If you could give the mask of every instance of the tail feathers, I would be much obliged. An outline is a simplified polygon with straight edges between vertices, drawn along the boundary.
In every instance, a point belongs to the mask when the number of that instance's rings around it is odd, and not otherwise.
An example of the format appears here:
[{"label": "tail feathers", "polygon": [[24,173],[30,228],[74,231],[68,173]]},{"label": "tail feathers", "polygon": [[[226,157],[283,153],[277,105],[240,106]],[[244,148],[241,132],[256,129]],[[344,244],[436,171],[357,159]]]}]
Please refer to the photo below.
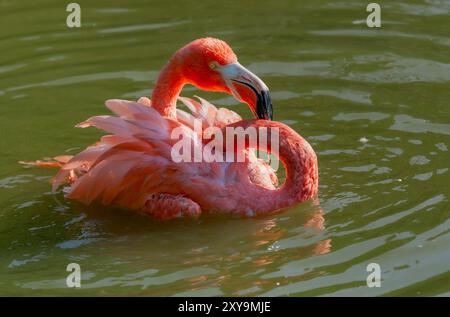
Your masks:
[{"label": "tail feathers", "polygon": [[57,168],[61,167],[67,163],[72,157],[73,156],[67,155],[60,155],[62,156],[57,156],[52,158],[52,159],[41,161],[42,160],[32,161],[19,161],[20,164],[27,166],[48,167]]}]

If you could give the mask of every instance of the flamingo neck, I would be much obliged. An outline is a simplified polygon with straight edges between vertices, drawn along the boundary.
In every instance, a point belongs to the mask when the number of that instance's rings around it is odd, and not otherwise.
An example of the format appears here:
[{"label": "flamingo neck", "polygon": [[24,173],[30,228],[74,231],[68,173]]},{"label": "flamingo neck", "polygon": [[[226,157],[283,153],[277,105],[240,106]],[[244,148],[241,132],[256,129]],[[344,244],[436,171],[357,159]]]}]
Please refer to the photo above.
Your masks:
[{"label": "flamingo neck", "polygon": [[259,127],[267,127],[268,133],[267,144],[274,154],[274,145],[271,144],[273,139],[269,135],[274,132],[273,128],[278,128],[279,137],[273,138],[279,142],[278,157],[285,167],[286,173],[286,179],[284,184],[279,188],[275,190],[268,189],[252,184],[249,190],[253,197],[257,197],[251,204],[251,209],[260,212],[268,212],[288,207],[316,196],[318,191],[318,167],[316,154],[308,142],[293,130],[284,124],[272,121],[260,120],[244,120],[236,124],[245,128],[250,126]]},{"label": "flamingo neck", "polygon": [[181,65],[177,61],[176,59],[172,58],[166,66],[162,70],[159,76],[152,94],[152,107],[158,111],[162,115],[171,119],[176,119],[176,101],[185,83],[185,79],[182,73]]},{"label": "flamingo neck", "polygon": [[317,195],[318,189],[318,167],[316,154],[308,142],[296,133],[292,131],[295,135],[291,133],[282,133],[281,130],[279,156],[286,170],[286,178],[285,182],[280,189],[271,193],[271,198],[274,203],[273,209],[275,210],[284,208],[309,199]]}]

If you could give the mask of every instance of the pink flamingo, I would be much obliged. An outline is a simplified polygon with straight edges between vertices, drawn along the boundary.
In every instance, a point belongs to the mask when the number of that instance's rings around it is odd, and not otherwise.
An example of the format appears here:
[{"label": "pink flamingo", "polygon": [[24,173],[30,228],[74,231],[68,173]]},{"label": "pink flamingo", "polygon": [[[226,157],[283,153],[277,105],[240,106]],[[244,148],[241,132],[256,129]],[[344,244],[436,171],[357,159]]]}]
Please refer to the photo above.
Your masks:
[{"label": "pink flamingo", "polygon": [[[278,210],[314,197],[318,189],[318,171],[316,154],[306,140],[285,124],[264,120],[242,120],[238,114],[224,108],[218,109],[203,99],[198,102],[188,98],[178,97],[184,84],[192,84],[203,90],[225,92],[248,104],[255,116],[261,119],[272,119],[272,107],[267,86],[255,75],[239,64],[235,54],[225,42],[210,38],[203,38],[190,43],[176,52],[161,72],[151,98],[142,97],[136,102],[121,100],[108,100],[105,105],[118,116],[95,116],[81,123],[77,127],[95,126],[109,133],[98,142],[73,157],[57,157],[54,165],[62,166],[53,181],[53,191],[67,181],[70,185],[64,188],[67,197],[88,204],[99,202],[106,205],[117,205],[128,209],[139,210],[156,218],[167,219],[184,216],[197,217],[203,212],[217,211],[251,216]],[[279,157],[285,167],[287,176],[284,184],[278,189],[276,175],[268,164],[256,158],[253,149],[245,149],[246,162],[242,163],[235,162],[195,163],[184,162],[176,163],[172,160],[171,149],[176,141],[170,137],[174,128],[183,128],[186,137],[194,139],[197,132],[192,129],[194,119],[200,119],[203,128],[214,126],[221,128],[230,127],[262,127],[279,129]],[[190,109],[191,114],[175,108],[177,99],[182,101]],[[38,162],[34,165],[53,165],[47,162]]]}]

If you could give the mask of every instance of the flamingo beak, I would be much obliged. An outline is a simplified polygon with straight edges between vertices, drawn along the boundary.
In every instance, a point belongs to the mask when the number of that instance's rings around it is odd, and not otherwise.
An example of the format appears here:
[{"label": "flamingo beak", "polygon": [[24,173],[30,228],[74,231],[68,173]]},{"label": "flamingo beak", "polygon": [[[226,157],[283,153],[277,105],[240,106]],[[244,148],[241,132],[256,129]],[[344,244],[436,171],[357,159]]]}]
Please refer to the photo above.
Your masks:
[{"label": "flamingo beak", "polygon": [[238,100],[247,103],[252,111],[255,117],[259,119],[272,120],[273,118],[273,109],[269,90],[265,83],[261,79],[237,62],[220,67],[219,71],[224,79],[227,86],[234,97]]}]

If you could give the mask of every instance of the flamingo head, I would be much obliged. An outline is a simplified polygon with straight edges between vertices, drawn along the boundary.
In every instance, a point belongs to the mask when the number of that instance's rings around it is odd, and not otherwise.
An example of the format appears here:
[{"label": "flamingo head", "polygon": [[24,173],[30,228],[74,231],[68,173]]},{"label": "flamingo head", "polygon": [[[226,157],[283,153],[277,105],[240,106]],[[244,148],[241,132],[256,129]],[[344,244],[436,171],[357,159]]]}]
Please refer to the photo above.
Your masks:
[{"label": "flamingo head", "polygon": [[179,50],[173,57],[179,62],[179,69],[183,74],[185,81],[203,90],[225,92],[232,95],[238,100],[248,104],[256,118],[263,119],[272,120],[272,104],[268,88],[263,81],[254,74],[239,63],[235,54],[228,44],[221,40],[213,38],[201,38],[190,43]]}]

